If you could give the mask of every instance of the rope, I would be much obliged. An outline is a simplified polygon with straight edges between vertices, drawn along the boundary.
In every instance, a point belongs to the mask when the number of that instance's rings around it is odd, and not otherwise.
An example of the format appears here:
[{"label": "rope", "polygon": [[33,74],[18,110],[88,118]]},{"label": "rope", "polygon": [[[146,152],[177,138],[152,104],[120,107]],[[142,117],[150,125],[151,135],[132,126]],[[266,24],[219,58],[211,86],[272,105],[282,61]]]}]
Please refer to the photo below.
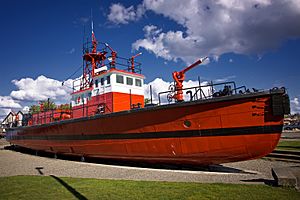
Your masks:
[{"label": "rope", "polygon": [[[64,86],[64,82],[74,76],[82,67],[81,65],[75,72],[63,80],[62,85],[63,86]],[[68,87],[67,85],[66,87]]]}]

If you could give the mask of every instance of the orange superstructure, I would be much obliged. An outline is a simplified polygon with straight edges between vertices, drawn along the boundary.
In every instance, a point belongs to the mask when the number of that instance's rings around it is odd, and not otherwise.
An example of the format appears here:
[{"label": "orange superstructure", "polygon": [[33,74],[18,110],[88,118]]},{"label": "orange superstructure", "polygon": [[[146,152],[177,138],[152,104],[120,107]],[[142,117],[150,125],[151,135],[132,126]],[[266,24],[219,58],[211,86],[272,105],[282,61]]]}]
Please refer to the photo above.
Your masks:
[{"label": "orange superstructure", "polygon": [[85,157],[105,158],[123,160],[135,160],[145,162],[156,162],[201,165],[216,164],[258,158],[270,153],[276,146],[279,140],[282,130],[284,114],[290,113],[289,99],[284,88],[275,88],[263,91],[249,90],[244,86],[238,88],[234,82],[219,83],[215,84],[211,83],[194,87],[183,87],[183,83],[186,72],[203,62],[203,58],[181,71],[173,73],[174,83],[169,89],[170,90],[153,95],[158,98],[158,102],[152,102],[152,89],[150,102],[145,103],[144,94],[144,77],[141,73],[140,64],[135,62],[136,55],[128,59],[122,59],[112,47],[105,43],[103,48],[98,49],[98,43],[93,31],[91,46],[87,45],[84,49],[83,62],[83,76],[74,81],[70,110],[61,109],[45,111],[32,115],[28,124],[8,130],[6,134],[8,141],[13,144],[41,151],[51,152],[57,154],[70,154]]},{"label": "orange superstructure", "polygon": [[[117,57],[116,51],[106,43],[104,43],[104,48],[98,51],[98,43],[93,31],[92,34],[92,47],[86,46],[83,57],[84,63],[84,72],[82,78],[78,79],[74,83],[72,96],[73,118],[79,118],[85,116],[92,116],[99,113],[108,113],[126,110],[137,107],[142,108],[144,105],[144,94],[143,90],[144,76],[140,72],[140,63],[135,63],[135,59],[140,53],[130,58],[124,63],[124,59]],[[124,67],[117,70],[116,64]],[[108,51],[112,54],[108,57]]]}]

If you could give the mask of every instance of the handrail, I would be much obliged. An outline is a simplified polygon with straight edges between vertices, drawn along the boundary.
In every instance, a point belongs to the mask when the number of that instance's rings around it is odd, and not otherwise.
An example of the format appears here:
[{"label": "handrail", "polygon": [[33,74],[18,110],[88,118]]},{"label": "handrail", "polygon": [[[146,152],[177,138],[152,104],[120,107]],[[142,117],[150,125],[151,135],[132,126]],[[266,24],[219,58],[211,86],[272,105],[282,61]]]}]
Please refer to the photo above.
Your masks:
[{"label": "handrail", "polygon": [[[189,93],[191,94],[190,99],[190,101],[215,97],[218,95],[222,95],[222,91],[221,90],[217,92],[213,92],[215,86],[224,86],[224,90],[226,88],[227,90],[227,95],[232,94],[238,94],[238,90],[240,89],[244,89],[244,92],[247,92],[247,90],[245,86],[236,87],[236,83],[233,81],[227,81],[229,82],[215,83],[210,83],[205,85],[201,85],[193,87],[184,88],[181,90],[186,91],[188,91],[185,93]],[[158,97],[159,105],[163,104],[162,103],[161,97],[163,94],[167,94],[169,95],[169,99],[167,95],[168,104],[169,103],[171,103],[174,99],[171,98],[172,95],[170,94],[173,94],[178,91],[176,89],[175,86],[173,90],[164,91],[159,93],[158,92]],[[205,95],[204,91],[202,90],[205,88],[209,88],[209,86],[212,90],[212,91],[210,95]],[[190,91],[194,89],[195,91],[193,95],[192,92],[193,91]],[[229,87],[225,87],[230,85],[234,87]],[[200,97],[198,97],[198,92],[200,95]]]}]

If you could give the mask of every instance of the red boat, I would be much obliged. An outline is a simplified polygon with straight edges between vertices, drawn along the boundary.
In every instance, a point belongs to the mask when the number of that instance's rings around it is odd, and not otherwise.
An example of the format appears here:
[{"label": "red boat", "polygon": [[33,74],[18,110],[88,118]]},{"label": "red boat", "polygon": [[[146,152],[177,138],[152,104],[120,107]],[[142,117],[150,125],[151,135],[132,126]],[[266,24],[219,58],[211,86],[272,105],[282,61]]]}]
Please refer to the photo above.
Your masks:
[{"label": "red boat", "polygon": [[92,47],[87,42],[84,46],[84,64],[82,77],[74,81],[71,105],[71,109],[47,110],[32,115],[27,124],[7,130],[6,139],[12,144],[40,151],[51,152],[57,154],[67,154],[90,157],[137,161],[200,165],[216,164],[239,161],[263,157],[273,151],[279,141],[282,130],[284,114],[290,113],[289,98],[284,88],[275,88],[265,91],[249,90],[244,87],[236,87],[235,82],[228,82],[215,84],[209,83],[193,87],[183,88],[185,73],[203,62],[203,58],[181,71],[173,73],[174,85],[170,85],[169,91],[157,93],[158,103],[152,102],[152,89],[150,101],[145,104],[143,85],[145,76],[141,75],[140,64],[135,61],[136,55],[128,59],[121,58],[108,44],[104,43],[102,48],[98,49],[99,44],[92,31]]}]

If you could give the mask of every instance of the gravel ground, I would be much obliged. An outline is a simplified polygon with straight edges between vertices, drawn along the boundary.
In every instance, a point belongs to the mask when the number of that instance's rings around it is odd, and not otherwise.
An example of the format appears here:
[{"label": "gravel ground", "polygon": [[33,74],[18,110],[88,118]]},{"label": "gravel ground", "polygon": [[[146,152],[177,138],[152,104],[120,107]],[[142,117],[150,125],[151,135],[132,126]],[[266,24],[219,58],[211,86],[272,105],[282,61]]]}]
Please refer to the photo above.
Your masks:
[{"label": "gravel ground", "polygon": [[281,139],[286,140],[300,140],[300,131],[284,131],[281,136]]},{"label": "gravel ground", "polygon": [[268,183],[272,182],[273,178],[271,174],[271,167],[280,167],[295,166],[298,164],[292,163],[266,160],[262,159],[247,161],[226,164],[214,166],[210,166],[210,170],[204,169],[189,169],[181,170],[177,169],[134,167],[130,166],[102,164],[94,163],[80,162],[69,160],[54,159],[49,157],[41,157],[26,153],[23,153],[5,149],[4,146],[8,145],[6,141],[2,139],[0,141],[0,176],[33,175],[54,175],[60,177],[74,177],[87,178],[110,179],[142,180],[153,181],[171,181],[180,182],[227,183],[242,183],[247,184]]}]

